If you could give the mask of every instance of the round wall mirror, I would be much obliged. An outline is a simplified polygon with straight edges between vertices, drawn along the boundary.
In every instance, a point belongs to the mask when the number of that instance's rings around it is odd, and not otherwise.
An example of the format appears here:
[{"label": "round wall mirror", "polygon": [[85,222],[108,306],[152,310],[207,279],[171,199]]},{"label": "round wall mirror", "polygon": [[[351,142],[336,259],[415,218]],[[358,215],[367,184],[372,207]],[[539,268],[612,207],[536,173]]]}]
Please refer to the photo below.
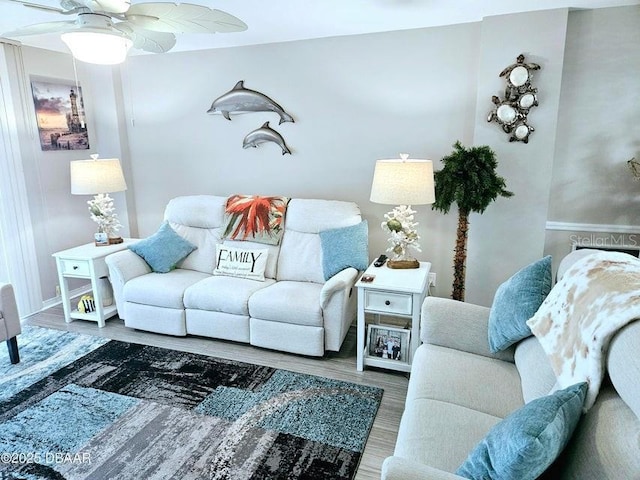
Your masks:
[{"label": "round wall mirror", "polygon": [[523,140],[524,139],[528,136],[529,132],[529,127],[523,124],[519,124],[516,128],[514,132],[514,136],[519,140]]},{"label": "round wall mirror", "polygon": [[525,93],[519,98],[518,103],[519,106],[524,109],[528,109],[534,105],[535,103],[535,96],[531,93]]},{"label": "round wall mirror", "polygon": [[515,87],[519,87],[525,85],[529,78],[529,73],[527,69],[523,66],[516,66],[511,72],[509,76],[509,80]]},{"label": "round wall mirror", "polygon": [[511,124],[516,120],[517,116],[517,112],[512,106],[508,105],[502,105],[497,108],[497,116],[500,121],[506,124]]}]

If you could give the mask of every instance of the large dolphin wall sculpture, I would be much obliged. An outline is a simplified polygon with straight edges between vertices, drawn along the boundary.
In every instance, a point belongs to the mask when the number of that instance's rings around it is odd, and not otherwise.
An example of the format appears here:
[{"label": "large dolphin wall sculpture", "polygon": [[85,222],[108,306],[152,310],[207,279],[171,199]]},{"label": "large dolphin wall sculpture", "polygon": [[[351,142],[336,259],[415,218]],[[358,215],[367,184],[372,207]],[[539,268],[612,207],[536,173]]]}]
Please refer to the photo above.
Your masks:
[{"label": "large dolphin wall sculpture", "polygon": [[278,145],[282,150],[282,155],[291,154],[291,152],[287,146],[282,136],[275,130],[269,127],[269,122],[267,121],[259,128],[247,134],[243,141],[243,148],[256,147],[260,144],[267,142],[272,142]]},{"label": "large dolphin wall sculpture", "polygon": [[230,114],[236,114],[256,112],[272,112],[277,113],[280,117],[279,125],[285,122],[294,122],[292,116],[285,112],[283,108],[269,97],[259,92],[244,88],[244,80],[240,80],[230,91],[215,99],[207,113],[212,114],[222,114],[227,120],[231,120]]}]

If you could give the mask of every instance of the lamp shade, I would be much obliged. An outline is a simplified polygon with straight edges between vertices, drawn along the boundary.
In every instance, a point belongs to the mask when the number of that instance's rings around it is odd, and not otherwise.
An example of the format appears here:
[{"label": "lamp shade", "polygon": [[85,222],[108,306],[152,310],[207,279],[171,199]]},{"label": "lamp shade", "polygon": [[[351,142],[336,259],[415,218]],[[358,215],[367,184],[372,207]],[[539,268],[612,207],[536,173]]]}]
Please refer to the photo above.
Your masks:
[{"label": "lamp shade", "polygon": [[376,162],[370,197],[370,202],[394,205],[414,205],[431,204],[435,202],[435,195],[433,169],[432,160],[408,159],[408,154],[402,154],[400,159],[379,160]]},{"label": "lamp shade", "polygon": [[69,47],[74,58],[81,61],[94,64],[109,65],[121,64],[126,58],[128,52],[132,45],[132,41],[128,38],[120,34],[113,32],[85,31],[73,31],[61,34],[61,38],[65,44]]},{"label": "lamp shade", "polygon": [[90,160],[70,161],[71,187],[71,193],[77,195],[89,195],[125,191],[127,187],[119,159],[115,158],[111,159],[97,159],[97,157]]}]

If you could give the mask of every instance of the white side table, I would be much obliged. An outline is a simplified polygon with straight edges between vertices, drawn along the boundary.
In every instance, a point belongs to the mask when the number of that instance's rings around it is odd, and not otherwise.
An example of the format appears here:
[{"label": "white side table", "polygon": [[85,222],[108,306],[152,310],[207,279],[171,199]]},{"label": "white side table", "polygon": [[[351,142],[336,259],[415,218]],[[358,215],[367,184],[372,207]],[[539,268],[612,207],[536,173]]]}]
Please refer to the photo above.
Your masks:
[{"label": "white side table", "polygon": [[[406,372],[410,372],[413,356],[420,343],[420,314],[422,304],[427,292],[428,284],[428,276],[431,266],[430,262],[420,262],[420,267],[416,269],[391,269],[384,265],[380,267],[375,267],[371,264],[356,284],[358,291],[357,340],[357,370],[362,371],[365,365],[373,366]],[[370,313],[390,316],[407,318],[409,322],[406,328],[402,329],[381,324],[373,324],[384,332],[388,327],[403,338],[409,338],[408,356],[399,359],[387,358],[381,358],[371,354],[370,341],[365,320],[365,313]],[[375,275],[373,282],[363,282],[361,278],[367,275]]]},{"label": "white side table", "polygon": [[[65,320],[68,324],[74,319],[96,321],[101,329],[105,324],[105,320],[113,316],[117,313],[115,302],[111,305],[104,307],[99,286],[99,278],[108,276],[108,269],[104,259],[108,255],[127,248],[138,239],[124,239],[123,243],[105,246],[95,246],[94,242],[51,254],[56,261]],[[96,309],[94,312],[84,313],[72,308],[68,282],[68,278],[87,279],[91,280],[91,287]]]}]

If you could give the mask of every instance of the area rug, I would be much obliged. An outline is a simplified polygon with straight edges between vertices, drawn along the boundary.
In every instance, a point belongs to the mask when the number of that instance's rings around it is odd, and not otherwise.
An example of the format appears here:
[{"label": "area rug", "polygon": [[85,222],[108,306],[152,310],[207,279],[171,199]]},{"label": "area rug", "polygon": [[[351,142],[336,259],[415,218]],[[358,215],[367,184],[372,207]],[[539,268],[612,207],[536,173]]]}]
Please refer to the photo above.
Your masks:
[{"label": "area rug", "polygon": [[[84,355],[44,375],[0,402],[0,480],[78,479],[310,479],[350,479],[354,477],[382,396],[382,389],[245,363],[112,340],[96,348],[85,346]],[[21,363],[29,360],[21,342]],[[49,358],[37,362],[50,366]],[[31,374],[39,368],[31,366]]]}]

